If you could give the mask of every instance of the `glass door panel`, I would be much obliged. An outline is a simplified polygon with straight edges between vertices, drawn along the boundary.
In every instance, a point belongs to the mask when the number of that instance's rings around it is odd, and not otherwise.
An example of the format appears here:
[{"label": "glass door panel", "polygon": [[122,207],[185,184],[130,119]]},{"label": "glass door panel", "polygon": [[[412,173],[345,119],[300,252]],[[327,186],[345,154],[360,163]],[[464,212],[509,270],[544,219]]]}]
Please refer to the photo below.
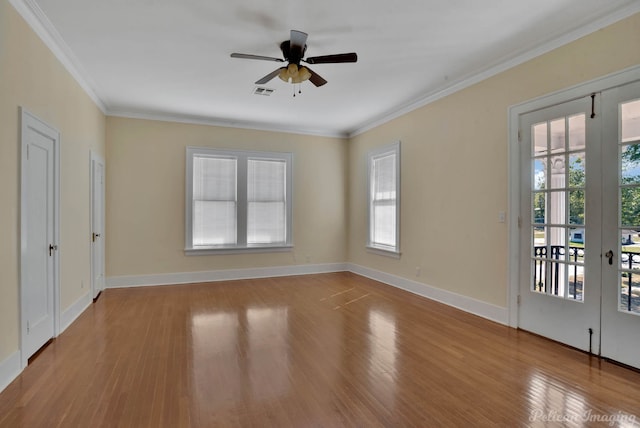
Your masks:
[{"label": "glass door panel", "polygon": [[[593,135],[595,122],[586,115],[591,107],[590,96],[582,99],[526,114],[521,117],[522,146],[523,186],[522,190],[523,236],[530,245],[521,258],[520,327],[585,350],[596,344],[599,320],[598,310],[600,296],[599,251],[590,252],[587,248],[600,248],[599,235],[591,230],[598,222],[597,205],[589,205],[587,195],[589,184],[599,181],[598,170],[591,172],[591,156],[597,156],[597,136]],[[595,144],[593,154],[586,151]],[[595,332],[595,338],[588,330]]]}]

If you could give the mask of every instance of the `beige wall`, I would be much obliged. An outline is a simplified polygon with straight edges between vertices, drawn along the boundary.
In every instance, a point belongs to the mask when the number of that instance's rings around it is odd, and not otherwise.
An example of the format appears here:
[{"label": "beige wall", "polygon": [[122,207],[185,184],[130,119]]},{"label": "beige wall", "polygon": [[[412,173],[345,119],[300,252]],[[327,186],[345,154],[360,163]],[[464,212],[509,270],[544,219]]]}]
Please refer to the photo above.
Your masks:
[{"label": "beige wall", "polygon": [[[347,174],[347,140],[280,133],[155,121],[109,117],[107,121],[107,222],[106,229],[107,277],[203,271],[274,266],[344,262],[346,258],[346,239],[347,207],[345,194]],[[187,146],[290,152],[294,153],[293,202],[293,232],[294,250],[289,252],[231,255],[184,256],[185,167],[185,150]]]},{"label": "beige wall", "polygon": [[[349,261],[501,306],[506,306],[507,284],[507,225],[498,223],[498,211],[507,209],[507,110],[508,106],[640,63],[640,14],[625,20],[349,140],[113,117],[107,119],[6,1],[0,0],[0,202],[0,362],[18,349],[19,195],[19,105],[24,107],[61,131],[61,286],[63,311],[89,292],[89,151],[95,150],[107,158],[107,276],[156,274]],[[294,251],[246,255],[184,256],[184,161],[186,145],[257,150],[290,151],[294,153]],[[402,257],[398,260],[366,253],[365,154],[369,149],[398,140],[402,140]],[[416,267],[421,267],[421,277],[415,277]],[[460,249],[468,255],[460,260]]]},{"label": "beige wall", "polygon": [[[498,223],[498,213],[508,206],[507,181],[507,115],[509,106],[632,66],[640,63],[640,13],[632,17],[417,110],[351,139],[349,149],[350,220],[349,225],[349,261],[503,307],[507,307],[507,224]],[[366,209],[365,196],[366,170],[365,158],[367,150],[401,139],[402,161],[401,249],[402,257],[398,260],[366,252]],[[416,278],[416,267],[421,267],[421,275]]]},{"label": "beige wall", "polygon": [[0,363],[17,350],[19,345],[19,207],[20,123],[19,106],[23,107],[61,132],[61,192],[60,252],[61,311],[66,309],[90,291],[89,224],[89,163],[90,149],[104,155],[105,118],[102,113],[7,1],[0,0],[0,202],[0,321]]}]

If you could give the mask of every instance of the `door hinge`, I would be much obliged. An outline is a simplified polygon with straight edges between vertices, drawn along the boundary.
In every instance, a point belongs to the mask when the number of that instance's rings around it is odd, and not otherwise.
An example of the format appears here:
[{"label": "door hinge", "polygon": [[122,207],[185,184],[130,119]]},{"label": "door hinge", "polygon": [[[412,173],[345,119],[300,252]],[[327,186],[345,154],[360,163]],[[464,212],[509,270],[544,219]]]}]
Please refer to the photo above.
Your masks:
[{"label": "door hinge", "polygon": [[31,332],[30,331],[30,324],[28,320],[27,322],[27,333]]},{"label": "door hinge", "polygon": [[517,296],[517,305],[520,305],[521,303],[521,296],[519,293]]},{"label": "door hinge", "polygon": [[518,222],[517,220],[518,228],[521,228],[522,224],[522,220],[521,216],[518,216]]},{"label": "door hinge", "polygon": [[28,144],[27,143],[26,150],[26,157],[28,161],[29,159],[29,149],[30,145]]},{"label": "door hinge", "polygon": [[518,141],[519,142],[523,141],[522,140],[522,136],[520,128],[518,131],[518,137],[517,135]]}]

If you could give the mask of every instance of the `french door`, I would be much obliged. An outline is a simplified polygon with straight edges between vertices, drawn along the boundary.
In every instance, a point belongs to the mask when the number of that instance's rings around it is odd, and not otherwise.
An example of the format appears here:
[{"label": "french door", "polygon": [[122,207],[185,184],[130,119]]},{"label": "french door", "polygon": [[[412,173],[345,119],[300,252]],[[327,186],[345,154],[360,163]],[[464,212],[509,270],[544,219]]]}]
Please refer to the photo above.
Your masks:
[{"label": "french door", "polygon": [[521,193],[519,327],[583,350],[592,352],[640,368],[640,210],[640,82],[620,87],[521,115],[520,120],[521,146]]},{"label": "french door", "polygon": [[602,296],[601,355],[606,357],[640,369],[640,186],[640,81],[603,92],[602,97],[603,121],[603,143],[602,160],[615,172],[603,176],[603,249],[611,249],[611,258],[603,256]]},{"label": "french door", "polygon": [[598,136],[601,118],[598,113],[591,119],[591,97],[585,97],[570,102],[525,114],[520,117],[521,151],[521,211],[522,223],[520,240],[523,244],[521,266],[519,327],[587,351],[599,345],[600,323],[600,259],[601,235],[599,229],[601,222],[600,205],[597,201],[601,194],[599,161],[600,143]]}]

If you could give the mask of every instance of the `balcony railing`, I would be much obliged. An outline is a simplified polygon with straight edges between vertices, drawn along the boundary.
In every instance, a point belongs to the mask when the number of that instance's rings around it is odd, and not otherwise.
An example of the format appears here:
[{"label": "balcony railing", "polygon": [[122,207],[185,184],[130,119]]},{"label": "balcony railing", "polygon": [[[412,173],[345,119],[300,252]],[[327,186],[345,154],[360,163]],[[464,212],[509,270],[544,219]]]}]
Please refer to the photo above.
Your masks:
[{"label": "balcony railing", "polygon": [[[563,268],[573,270],[573,276],[569,275],[569,288],[568,297],[578,301],[582,299],[584,277],[583,273],[585,248],[569,246],[568,252],[565,256],[565,246],[534,246],[534,273],[533,277],[534,291],[551,294],[559,296],[560,275]],[[634,270],[640,275],[640,254],[622,250],[621,255],[621,268],[627,270],[621,274],[627,284],[627,295],[621,294],[620,299],[621,304],[626,303],[627,311],[634,311],[632,294]],[[547,274],[545,266],[547,262],[551,263],[550,278],[546,280]],[[551,255],[547,255],[550,249]],[[557,260],[562,262],[552,261]]]},{"label": "balcony railing", "polygon": [[[535,260],[534,271],[534,290],[545,293],[549,293],[558,296],[559,292],[561,265],[573,270],[573,281],[569,281],[569,296],[576,300],[582,300],[583,284],[583,280],[578,280],[584,276],[578,276],[579,270],[583,270],[583,265],[578,264],[584,260],[584,249],[577,247],[569,247],[569,254],[565,259],[565,246],[534,246],[534,253]],[[552,261],[550,276],[550,281],[546,281],[546,275],[545,264],[549,259],[554,260],[561,260],[564,262],[572,262],[576,264],[565,264]],[[551,253],[549,258],[547,252],[548,247]],[[540,258],[546,259],[548,260],[540,260]]]}]

